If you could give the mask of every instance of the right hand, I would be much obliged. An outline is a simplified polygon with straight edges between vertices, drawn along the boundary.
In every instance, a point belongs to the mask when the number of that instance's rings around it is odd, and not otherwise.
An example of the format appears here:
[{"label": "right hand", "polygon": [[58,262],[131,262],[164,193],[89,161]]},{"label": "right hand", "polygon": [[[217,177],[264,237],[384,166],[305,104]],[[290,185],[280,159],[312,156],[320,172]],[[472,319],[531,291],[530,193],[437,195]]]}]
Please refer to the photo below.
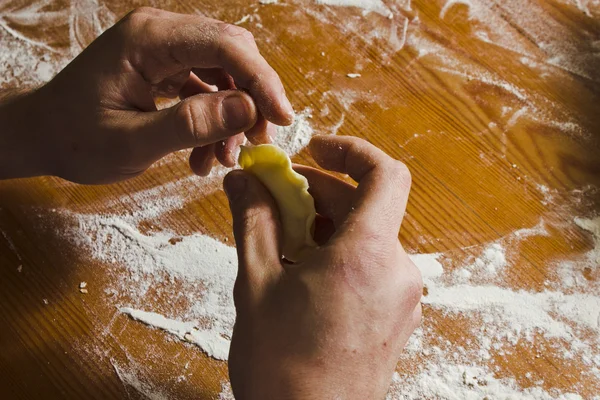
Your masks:
[{"label": "right hand", "polygon": [[296,264],[283,264],[281,256],[281,230],[279,212],[269,192],[256,178],[242,171],[232,171],[223,183],[230,202],[239,261],[239,269],[234,291],[237,314],[229,358],[229,373],[234,394],[237,400],[258,399],[384,399],[400,353],[412,332],[420,324],[422,283],[419,271],[411,261],[398,240],[398,233],[407,202],[410,185],[410,175],[406,167],[364,140],[350,137],[322,136],[312,139],[309,148],[316,162],[325,169],[348,174],[359,184],[355,186],[313,168],[297,166],[295,170],[307,177],[319,216],[315,235],[321,245]]}]

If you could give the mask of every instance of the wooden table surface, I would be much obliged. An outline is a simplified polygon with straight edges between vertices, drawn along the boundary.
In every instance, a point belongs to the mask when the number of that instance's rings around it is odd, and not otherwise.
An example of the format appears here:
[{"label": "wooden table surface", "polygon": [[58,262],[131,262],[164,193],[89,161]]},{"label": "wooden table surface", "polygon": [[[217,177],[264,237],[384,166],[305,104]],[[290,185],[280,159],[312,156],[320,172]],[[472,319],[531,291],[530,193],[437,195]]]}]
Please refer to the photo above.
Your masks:
[{"label": "wooden table surface", "polygon": [[[196,13],[242,25],[253,32],[263,55],[280,74],[295,110],[312,110],[311,124],[316,133],[362,136],[409,166],[414,183],[400,238],[409,253],[443,253],[449,271],[488,244],[544,222],[547,234],[524,237],[510,252],[509,265],[498,286],[537,293],[560,284],[554,261],[576,259],[595,247],[592,235],[574,224],[574,217],[592,217],[600,211],[600,7],[599,1],[529,0],[454,2],[443,8],[445,1],[382,1],[383,8],[367,13],[356,7],[327,6],[311,1],[280,0],[279,4],[259,4],[258,0],[171,0],[151,5],[183,13]],[[0,397],[29,399],[72,398],[138,398],[215,399],[227,377],[226,363],[209,358],[197,348],[122,316],[106,289],[113,286],[119,264],[92,258],[89,250],[68,239],[73,213],[92,215],[125,214],[141,207],[135,194],[155,187],[156,193],[183,198],[185,206],[147,222],[149,229],[167,229],[183,236],[201,231],[231,245],[231,219],[219,180],[191,179],[184,151],[164,160],[136,179],[116,185],[92,187],[75,185],[52,177],[0,182]],[[113,22],[143,2],[102,0],[28,2],[4,0],[0,5],[2,43],[14,43],[14,51],[32,53],[50,65],[63,64]],[[532,344],[519,342],[509,354],[492,354],[491,360],[472,359],[482,365],[493,363],[496,378],[513,378],[522,387],[576,393],[589,400],[600,391],[599,376],[580,373],[592,368],[578,357],[568,358],[542,336]],[[441,308],[425,306],[423,316],[429,344],[469,345],[476,316],[447,314]],[[26,72],[4,63],[5,87],[25,85],[33,80]],[[406,377],[429,357],[425,351],[405,355],[397,368]],[[599,269],[592,266],[580,270],[592,295],[599,296]],[[77,289],[80,281],[88,281],[89,293],[84,295]],[[312,164],[304,150],[293,160]],[[164,311],[169,299],[147,307]],[[352,80],[347,73],[361,73]]]}]

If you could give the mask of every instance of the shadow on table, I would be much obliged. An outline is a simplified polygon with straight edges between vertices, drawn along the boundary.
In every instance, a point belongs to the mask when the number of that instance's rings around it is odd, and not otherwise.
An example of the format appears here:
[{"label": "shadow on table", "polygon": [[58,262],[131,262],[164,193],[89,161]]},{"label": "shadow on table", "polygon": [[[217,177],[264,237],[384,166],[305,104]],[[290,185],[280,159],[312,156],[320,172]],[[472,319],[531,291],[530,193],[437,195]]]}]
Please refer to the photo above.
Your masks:
[{"label": "shadow on table", "polygon": [[[82,250],[66,234],[78,223],[73,218],[56,210],[56,199],[37,195],[33,182],[13,181],[0,184],[0,320],[5,327],[0,332],[0,363],[4,365],[4,375],[0,380],[0,391],[22,398],[115,398],[144,399],[161,389],[178,399],[213,399],[220,390],[220,382],[226,380],[226,364],[206,360],[204,355],[192,355],[196,361],[185,380],[179,381],[172,371],[176,368],[168,357],[155,360],[139,376],[127,366],[146,367],[144,345],[178,354],[200,353],[198,349],[179,342],[165,342],[166,334],[134,323],[116,312],[114,305],[109,303],[105,294],[95,292],[93,287],[87,296],[79,292],[80,281],[94,282],[96,288],[107,287],[109,276],[101,271],[111,267],[90,260]],[[138,348],[134,355],[125,338],[135,343]],[[115,365],[123,366],[121,376],[117,376]],[[144,383],[144,377],[153,384]]]}]

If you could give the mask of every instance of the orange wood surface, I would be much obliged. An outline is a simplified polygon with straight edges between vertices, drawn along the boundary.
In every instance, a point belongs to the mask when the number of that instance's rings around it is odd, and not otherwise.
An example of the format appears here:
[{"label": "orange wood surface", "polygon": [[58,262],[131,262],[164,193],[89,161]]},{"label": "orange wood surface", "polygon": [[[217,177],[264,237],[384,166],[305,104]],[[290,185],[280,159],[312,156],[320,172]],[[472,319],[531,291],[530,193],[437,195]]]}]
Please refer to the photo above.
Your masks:
[{"label": "orange wood surface", "polygon": [[[495,25],[503,29],[504,41],[484,40],[477,34],[487,22],[472,17],[468,6],[456,4],[440,18],[443,1],[384,2],[394,14],[392,20],[375,12],[364,15],[358,8],[317,5],[312,1],[282,1],[274,5],[261,5],[257,1],[228,0],[214,1],[194,0],[155,2],[151,5],[183,13],[197,13],[234,23],[249,15],[241,25],[253,32],[263,55],[279,73],[296,110],[312,109],[311,124],[317,133],[360,136],[407,164],[413,174],[413,187],[400,239],[410,253],[444,252],[450,267],[469,255],[471,247],[502,238],[521,228],[531,228],[544,219],[550,234],[524,239],[514,253],[502,286],[540,292],[556,278],[550,262],[583,254],[594,246],[590,235],[573,224],[574,216],[593,216],[600,211],[600,44],[600,5],[589,1],[587,13],[570,3],[556,0],[522,1],[522,13],[528,13],[532,3],[547,17],[545,35],[570,47],[556,50],[563,60],[548,62],[552,54],[508,6],[519,2],[486,2]],[[145,398],[143,393],[120,380],[114,366],[143,365],[139,379],[175,399],[216,399],[227,376],[226,363],[208,358],[199,349],[122,316],[103,289],[111,285],[117,266],[93,259],[63,235],[74,222],[63,211],[101,214],[126,211],[136,206],[135,192],[170,184],[164,191],[186,197],[186,206],[151,222],[185,236],[198,231],[232,244],[231,219],[223,191],[206,194],[202,178],[181,180],[191,176],[184,151],[167,158],[136,179],[110,186],[81,186],[51,177],[0,182],[0,398],[46,399],[71,398]],[[578,393],[587,399],[600,392],[600,382],[577,372],[588,367],[553,350],[546,339],[540,338],[536,345],[518,344],[509,355],[492,355],[500,377],[511,376],[524,388],[543,378],[542,388]],[[100,0],[96,2],[48,2],[45,11],[70,9],[71,17],[60,23],[43,20],[32,26],[9,25],[15,30],[54,49],[50,59],[66,58],[97,36],[97,27],[72,4],[95,3],[100,26],[143,2]],[[424,322],[438,334],[427,343],[450,341],[454,346],[470,346],[467,326],[480,322],[425,306]],[[429,356],[425,354],[404,356],[398,370],[408,374]],[[586,280],[596,282],[600,275],[598,269],[585,269]],[[293,159],[299,163],[313,164],[305,150]],[[77,290],[81,280],[90,284],[87,296]],[[360,78],[350,79],[346,74],[360,72]],[[165,311],[160,301],[152,309]],[[406,41],[403,36],[404,23],[408,23]],[[541,186],[553,195],[550,201]],[[6,2],[18,9],[20,2]]]}]

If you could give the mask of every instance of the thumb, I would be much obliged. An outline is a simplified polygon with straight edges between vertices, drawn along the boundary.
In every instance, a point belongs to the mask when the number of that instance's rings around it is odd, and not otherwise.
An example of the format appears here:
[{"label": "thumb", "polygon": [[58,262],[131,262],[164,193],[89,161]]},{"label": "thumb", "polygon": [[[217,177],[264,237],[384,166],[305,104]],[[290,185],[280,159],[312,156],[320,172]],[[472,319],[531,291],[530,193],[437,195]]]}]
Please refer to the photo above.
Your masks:
[{"label": "thumb", "polygon": [[226,138],[250,129],[257,121],[257,110],[254,101],[247,93],[236,90],[218,92],[198,94],[187,98],[172,107],[150,113],[143,129],[139,131],[140,141],[153,148],[148,151],[154,154],[155,159],[171,152],[187,148],[198,147],[217,142]]},{"label": "thumb", "polygon": [[229,172],[224,181],[224,188],[228,198],[233,218],[233,227],[239,262],[238,280],[240,284],[254,290],[261,288],[274,279],[282,272],[281,255],[281,228],[278,209],[271,195],[261,182],[252,175],[240,170]]}]

